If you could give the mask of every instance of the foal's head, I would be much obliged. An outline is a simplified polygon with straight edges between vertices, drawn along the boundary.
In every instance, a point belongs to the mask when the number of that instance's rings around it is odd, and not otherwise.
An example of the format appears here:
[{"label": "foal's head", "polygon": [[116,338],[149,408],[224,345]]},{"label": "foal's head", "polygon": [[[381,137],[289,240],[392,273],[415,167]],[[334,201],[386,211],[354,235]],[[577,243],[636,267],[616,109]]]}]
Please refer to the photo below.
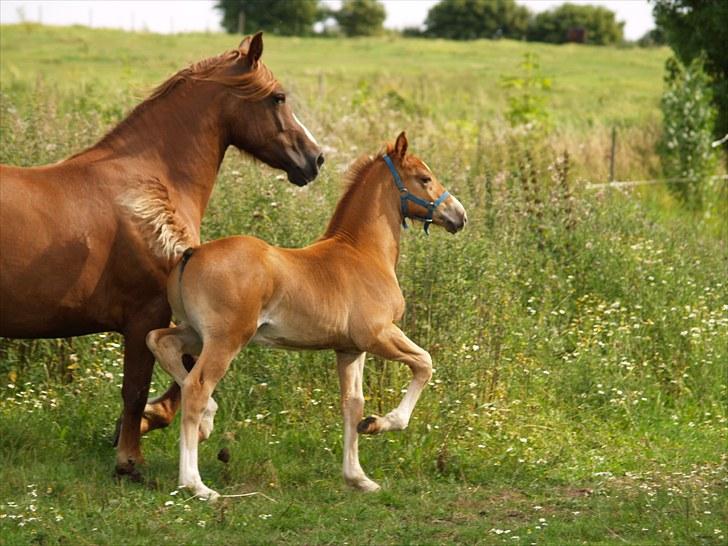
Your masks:
[{"label": "foal's head", "polygon": [[295,115],[286,99],[286,93],[267,67],[260,60],[263,50],[262,32],[246,37],[236,49],[226,55],[227,61],[216,74],[211,74],[208,80],[223,85],[222,104],[223,123],[228,131],[231,144],[272,166],[285,171],[290,181],[297,185],[302,186],[315,179],[324,160],[323,154],[314,137]]},{"label": "foal's head", "polygon": [[397,174],[401,180],[400,195],[403,218],[411,218],[425,221],[425,232],[430,222],[445,228],[449,233],[455,233],[463,228],[467,220],[466,211],[458,199],[448,193],[425,162],[413,155],[407,153],[408,143],[404,130],[397,138],[395,144],[387,146],[386,156],[391,160],[390,172],[394,166],[392,174],[396,178]]}]

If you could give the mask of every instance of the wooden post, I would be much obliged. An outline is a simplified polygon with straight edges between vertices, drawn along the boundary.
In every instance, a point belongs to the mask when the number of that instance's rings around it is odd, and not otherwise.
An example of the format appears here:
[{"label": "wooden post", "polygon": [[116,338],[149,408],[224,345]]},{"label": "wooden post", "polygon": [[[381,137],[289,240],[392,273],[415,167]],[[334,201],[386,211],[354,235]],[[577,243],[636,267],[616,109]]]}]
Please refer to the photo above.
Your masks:
[{"label": "wooden post", "polygon": [[610,165],[610,179],[609,177],[610,182],[615,180],[615,162],[616,140],[616,128],[613,126],[611,136],[611,142]]},{"label": "wooden post", "polygon": [[240,34],[244,34],[245,28],[245,13],[242,9],[239,13],[238,20],[238,33]]}]

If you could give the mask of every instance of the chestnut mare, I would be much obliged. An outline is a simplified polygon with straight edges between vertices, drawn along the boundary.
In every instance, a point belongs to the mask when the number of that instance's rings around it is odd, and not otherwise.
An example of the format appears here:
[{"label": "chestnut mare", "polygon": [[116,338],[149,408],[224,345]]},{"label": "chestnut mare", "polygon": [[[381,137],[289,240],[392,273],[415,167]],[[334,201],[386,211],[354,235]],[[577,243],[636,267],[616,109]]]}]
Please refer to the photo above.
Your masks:
[{"label": "chestnut mare", "polygon": [[165,280],[184,249],[199,244],[200,223],[226,150],[231,144],[272,166],[286,171],[291,182],[302,186],[314,179],[324,158],[316,142],[291,111],[282,88],[260,59],[263,48],[262,34],[246,37],[237,49],[197,63],[175,74],[95,146],[54,165],[30,168],[0,166],[0,336],[22,338],[63,337],[115,330],[124,336],[123,414],[117,452],[117,472],[136,475],[135,465],[141,462],[140,432],[153,427],[148,422],[140,429],[155,359],[144,343],[149,330],[169,326],[171,314],[165,295]]},{"label": "chestnut mare", "polygon": [[[182,413],[179,482],[198,496],[214,500],[219,495],[202,483],[197,463],[198,433],[204,438],[210,434],[217,406],[210,396],[234,357],[250,342],[291,349],[332,349],[336,352],[344,421],[343,477],[351,487],[372,492],[380,487],[366,476],[358,460],[357,432],[370,434],[406,428],[418,397],[433,373],[430,355],[406,337],[394,323],[401,318],[405,305],[396,275],[401,226],[407,216],[440,225],[453,234],[462,228],[467,220],[464,208],[456,198],[449,195],[421,159],[406,154],[407,140],[402,132],[393,146],[388,146],[385,154],[361,158],[349,169],[349,186],[340,200],[323,237],[304,249],[277,248],[258,239],[243,236],[220,239],[186,251],[167,281],[168,298],[179,326],[150,331],[146,342],[160,363],[182,388]],[[385,416],[363,418],[362,376],[366,352],[408,364],[414,376],[399,406]],[[186,354],[200,355],[189,374],[182,360]]]}]

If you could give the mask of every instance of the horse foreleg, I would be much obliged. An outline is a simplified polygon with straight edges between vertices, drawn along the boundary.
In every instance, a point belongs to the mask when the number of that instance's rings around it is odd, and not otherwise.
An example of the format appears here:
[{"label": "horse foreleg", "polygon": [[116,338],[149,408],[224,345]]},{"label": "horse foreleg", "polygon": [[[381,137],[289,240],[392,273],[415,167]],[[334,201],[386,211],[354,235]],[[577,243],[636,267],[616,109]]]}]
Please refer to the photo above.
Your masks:
[{"label": "horse foreleg", "polygon": [[395,325],[390,325],[367,350],[385,359],[400,361],[408,365],[412,371],[413,377],[398,407],[383,417],[370,416],[360,422],[356,429],[361,433],[372,434],[393,430],[402,430],[407,427],[413,410],[422,391],[432,376],[432,361],[429,353],[414,343]]},{"label": "horse foreleg", "polygon": [[367,477],[360,465],[358,451],[357,423],[362,419],[364,402],[362,387],[363,368],[366,353],[352,353],[336,352],[341,395],[341,402],[344,425],[343,476],[346,483],[352,487],[365,491],[374,491],[381,489],[379,485]]},{"label": "horse foreleg", "polygon": [[148,313],[140,314],[139,320],[131,321],[124,333],[124,375],[122,387],[123,410],[117,450],[116,470],[118,474],[127,474],[135,478],[139,477],[137,466],[144,462],[140,445],[140,424],[146,402],[151,381],[154,359],[152,354],[146,347],[145,338],[148,331],[162,324],[168,324],[170,318],[168,312],[157,311],[159,320],[153,320],[154,313]]}]

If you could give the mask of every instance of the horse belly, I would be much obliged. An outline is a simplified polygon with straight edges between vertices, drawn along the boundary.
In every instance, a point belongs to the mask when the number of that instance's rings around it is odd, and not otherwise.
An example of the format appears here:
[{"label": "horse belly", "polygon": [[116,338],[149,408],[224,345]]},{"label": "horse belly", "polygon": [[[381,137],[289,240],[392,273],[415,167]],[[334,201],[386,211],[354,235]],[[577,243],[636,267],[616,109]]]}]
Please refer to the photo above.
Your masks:
[{"label": "horse belly", "polygon": [[4,225],[0,233],[0,335],[8,337],[62,337],[108,330],[108,325],[89,314],[95,293],[100,285],[106,259],[97,240],[98,226],[79,224],[78,219],[84,215],[82,203],[75,203],[71,212],[57,196],[37,195],[40,188],[11,181],[3,181],[0,205]]}]

